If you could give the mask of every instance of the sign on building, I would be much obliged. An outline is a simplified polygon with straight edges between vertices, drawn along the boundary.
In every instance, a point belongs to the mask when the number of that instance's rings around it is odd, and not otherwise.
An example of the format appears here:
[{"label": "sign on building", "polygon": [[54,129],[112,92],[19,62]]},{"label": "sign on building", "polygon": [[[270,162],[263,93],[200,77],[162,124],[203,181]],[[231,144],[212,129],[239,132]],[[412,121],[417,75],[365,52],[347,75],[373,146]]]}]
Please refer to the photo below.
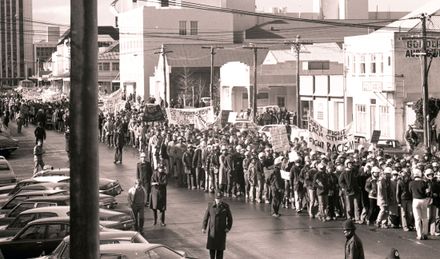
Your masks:
[{"label": "sign on building", "polygon": [[[424,52],[423,49],[423,40],[420,38],[415,38],[413,39],[406,39],[406,48],[405,57],[418,57]],[[429,57],[439,57],[440,55],[440,38],[438,39],[429,39],[429,37],[426,41],[426,47],[427,51],[426,55]]]}]

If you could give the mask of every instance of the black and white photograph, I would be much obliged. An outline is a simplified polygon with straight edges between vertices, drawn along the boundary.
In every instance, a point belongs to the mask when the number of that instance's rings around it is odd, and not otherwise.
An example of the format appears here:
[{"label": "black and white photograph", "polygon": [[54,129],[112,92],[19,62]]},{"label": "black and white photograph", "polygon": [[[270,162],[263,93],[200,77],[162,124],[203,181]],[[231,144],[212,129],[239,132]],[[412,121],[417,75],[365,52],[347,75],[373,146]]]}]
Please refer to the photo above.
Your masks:
[{"label": "black and white photograph", "polygon": [[440,0],[44,0],[0,0],[0,259],[40,258],[44,259],[197,259],[355,259],[440,258]]}]

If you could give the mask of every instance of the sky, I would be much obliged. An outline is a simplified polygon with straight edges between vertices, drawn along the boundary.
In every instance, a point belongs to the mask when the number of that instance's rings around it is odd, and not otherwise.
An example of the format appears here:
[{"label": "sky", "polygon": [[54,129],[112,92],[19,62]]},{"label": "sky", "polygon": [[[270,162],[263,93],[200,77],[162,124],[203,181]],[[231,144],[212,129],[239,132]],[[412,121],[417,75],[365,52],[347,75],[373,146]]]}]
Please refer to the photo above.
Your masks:
[{"label": "sky", "polygon": [[[40,27],[35,29],[41,32],[47,25],[38,22],[54,23],[55,26],[60,26],[62,33],[67,27],[70,21],[70,0],[32,0],[33,6],[33,19],[35,23],[34,27]],[[379,11],[410,11],[432,0],[369,0],[369,7],[370,11],[376,10],[376,5]],[[297,12],[299,8],[304,12],[309,12],[312,10],[313,0],[256,0],[257,10],[269,11],[273,7],[287,7],[289,12]],[[110,3],[114,0],[98,0],[98,25],[114,25],[114,18],[110,11]],[[196,0],[187,0],[189,2]]]}]

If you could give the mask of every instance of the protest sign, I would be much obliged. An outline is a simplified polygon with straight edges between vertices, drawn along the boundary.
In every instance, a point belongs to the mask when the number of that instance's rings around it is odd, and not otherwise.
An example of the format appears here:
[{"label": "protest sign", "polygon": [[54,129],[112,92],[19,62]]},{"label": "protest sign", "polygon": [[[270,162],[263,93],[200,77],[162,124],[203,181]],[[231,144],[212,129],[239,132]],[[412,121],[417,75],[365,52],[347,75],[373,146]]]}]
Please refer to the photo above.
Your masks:
[{"label": "protest sign", "polygon": [[180,125],[186,125],[193,124],[196,128],[200,129],[204,127],[208,124],[214,123],[214,113],[213,108],[211,105],[210,107],[198,108],[183,109],[167,108],[166,111],[169,124]]},{"label": "protest sign", "polygon": [[162,110],[159,104],[147,104],[144,109],[143,120],[147,122],[159,121],[164,120],[164,115]]},{"label": "protest sign", "polygon": [[284,180],[291,180],[290,177],[290,173],[289,171],[281,170],[280,169],[281,174],[281,178]]},{"label": "protest sign", "polygon": [[290,146],[286,127],[282,126],[283,127],[272,127],[268,130],[270,130],[270,141],[272,145],[272,148],[274,152],[283,152],[289,150],[290,150]]},{"label": "protest sign", "polygon": [[370,143],[375,144],[377,144],[379,140],[381,133],[381,131],[379,130],[373,130],[373,132],[371,138]]},{"label": "protest sign", "polygon": [[330,130],[322,126],[318,122],[311,118],[309,118],[308,129],[310,133],[310,137],[308,139],[308,145],[312,150],[327,153],[331,152],[340,153],[351,151],[355,150],[355,143],[354,136],[351,130],[351,123],[342,130],[336,131]]}]

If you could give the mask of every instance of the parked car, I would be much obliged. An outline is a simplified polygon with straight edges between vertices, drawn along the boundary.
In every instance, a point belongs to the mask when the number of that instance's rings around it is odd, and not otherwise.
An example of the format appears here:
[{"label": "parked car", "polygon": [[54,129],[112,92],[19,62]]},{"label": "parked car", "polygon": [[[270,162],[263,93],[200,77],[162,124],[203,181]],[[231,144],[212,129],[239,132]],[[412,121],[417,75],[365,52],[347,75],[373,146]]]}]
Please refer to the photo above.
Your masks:
[{"label": "parked car", "polygon": [[[100,252],[101,258],[116,258],[133,259],[144,258],[171,259],[194,258],[188,256],[185,252],[177,251],[164,245],[158,244],[141,244],[132,243],[128,244],[106,244],[100,245]],[[142,257],[138,256],[142,254]]]},{"label": "parked car", "polygon": [[[37,208],[26,210],[22,212],[8,225],[0,227],[0,237],[10,236],[14,235],[28,223],[34,220],[42,218],[53,217],[63,217],[70,216],[70,206],[57,206],[55,207],[45,207]],[[105,209],[99,209],[99,215],[100,225],[101,225],[107,228],[111,228],[123,230],[128,230],[133,228],[134,223],[133,216],[131,215],[116,211],[113,211]]]},{"label": "parked car", "polygon": [[21,202],[26,200],[32,197],[41,197],[45,196],[62,195],[68,194],[67,191],[63,190],[46,190],[44,191],[37,191],[21,193],[14,195],[2,205],[0,209],[0,213],[7,213],[11,210],[17,205]]},{"label": "parked car", "polygon": [[[123,231],[119,232],[99,232],[100,238],[100,244],[118,244],[137,243],[148,244],[148,242],[139,232],[133,231]],[[51,254],[46,256],[42,256],[35,259],[53,259],[70,258],[70,236],[66,236],[63,240]]]},{"label": "parked car", "polygon": [[0,133],[0,154],[4,156],[9,156],[11,153],[19,148],[19,142],[18,140],[6,135],[5,133],[1,132]]},{"label": "parked car", "polygon": [[27,258],[40,256],[42,254],[50,254],[70,232],[70,221],[69,217],[51,217],[36,220],[29,223],[14,236],[10,237],[0,238],[0,249],[5,259],[6,258]]},{"label": "parked car", "polygon": [[398,154],[404,154],[408,153],[408,149],[407,151],[406,146],[402,146],[398,140],[394,139],[379,139],[379,140],[376,146],[378,148],[383,149],[384,153],[389,154],[393,154],[391,155]]},{"label": "parked car", "polygon": [[35,177],[22,180],[14,184],[0,187],[0,202],[3,198],[3,200],[9,196],[16,194],[19,190],[25,186],[41,183],[45,183],[49,182],[54,183],[69,183],[70,181],[70,177],[66,176],[50,176],[46,177]]},{"label": "parked car", "polygon": [[15,173],[11,166],[4,156],[0,156],[0,186],[2,186],[15,183],[17,180]]},{"label": "parked car", "polygon": [[[106,178],[99,178],[99,192],[105,194],[113,196],[116,196],[120,194],[123,190],[120,184],[117,180],[114,180]],[[50,169],[46,169],[38,172],[33,176],[39,178],[40,177],[59,176],[63,176],[67,177],[70,176],[70,168],[52,168]]]}]

